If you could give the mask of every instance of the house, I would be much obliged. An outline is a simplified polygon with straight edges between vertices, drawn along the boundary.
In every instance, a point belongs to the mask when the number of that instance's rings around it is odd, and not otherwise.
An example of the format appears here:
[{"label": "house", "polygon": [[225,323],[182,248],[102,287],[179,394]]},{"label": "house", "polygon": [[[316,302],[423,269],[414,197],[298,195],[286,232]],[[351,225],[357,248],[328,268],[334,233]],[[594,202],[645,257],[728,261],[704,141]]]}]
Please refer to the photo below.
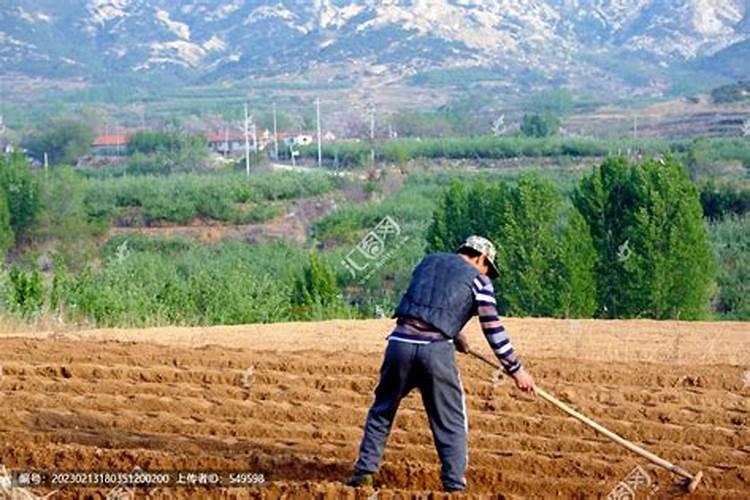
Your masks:
[{"label": "house", "polygon": [[[225,155],[230,155],[234,153],[244,152],[245,148],[245,137],[244,132],[228,131],[223,132],[208,133],[207,135],[209,149],[218,154]],[[252,145],[252,138],[249,139]]]},{"label": "house", "polygon": [[[209,148],[215,153],[227,156],[238,153],[244,154],[245,148],[245,136],[244,131],[231,131],[227,130],[223,132],[215,132],[207,134]],[[270,131],[266,130],[260,132],[256,132],[257,142],[257,151],[264,151],[268,145],[273,143],[273,137]],[[254,137],[250,133],[248,138],[250,150],[254,150]]]},{"label": "house", "polygon": [[303,132],[283,132],[278,134],[279,140],[287,147],[300,147],[309,145],[315,142],[315,136],[313,133]]},{"label": "house", "polygon": [[91,154],[97,156],[117,156],[126,155],[127,153],[128,135],[123,134],[98,135],[91,144]]}]

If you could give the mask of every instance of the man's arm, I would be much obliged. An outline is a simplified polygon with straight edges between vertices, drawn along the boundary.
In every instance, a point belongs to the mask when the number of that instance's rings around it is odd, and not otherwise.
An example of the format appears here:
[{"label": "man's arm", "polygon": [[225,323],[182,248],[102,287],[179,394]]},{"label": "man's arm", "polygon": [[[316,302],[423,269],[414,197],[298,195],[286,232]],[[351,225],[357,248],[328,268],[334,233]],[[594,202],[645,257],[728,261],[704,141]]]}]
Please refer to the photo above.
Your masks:
[{"label": "man's arm", "polygon": [[497,308],[494,288],[490,279],[484,275],[480,275],[474,281],[472,286],[477,307],[480,324],[486,339],[507,374],[513,376],[519,389],[526,391],[533,391],[534,385],[534,380],[523,368],[520,360],[514,350],[509,337],[500,319]]}]

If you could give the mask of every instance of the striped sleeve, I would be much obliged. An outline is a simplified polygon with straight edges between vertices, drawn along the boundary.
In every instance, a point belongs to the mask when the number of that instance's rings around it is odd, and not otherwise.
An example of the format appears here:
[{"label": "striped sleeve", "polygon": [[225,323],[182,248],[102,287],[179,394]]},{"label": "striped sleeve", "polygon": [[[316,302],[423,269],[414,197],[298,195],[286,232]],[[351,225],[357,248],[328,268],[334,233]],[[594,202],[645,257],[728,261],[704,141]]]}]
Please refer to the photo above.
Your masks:
[{"label": "striped sleeve", "polygon": [[484,275],[480,275],[474,281],[472,287],[479,317],[480,324],[487,341],[505,370],[509,374],[513,374],[520,370],[522,366],[514,350],[509,337],[501,322],[497,309],[494,288],[490,279]]}]

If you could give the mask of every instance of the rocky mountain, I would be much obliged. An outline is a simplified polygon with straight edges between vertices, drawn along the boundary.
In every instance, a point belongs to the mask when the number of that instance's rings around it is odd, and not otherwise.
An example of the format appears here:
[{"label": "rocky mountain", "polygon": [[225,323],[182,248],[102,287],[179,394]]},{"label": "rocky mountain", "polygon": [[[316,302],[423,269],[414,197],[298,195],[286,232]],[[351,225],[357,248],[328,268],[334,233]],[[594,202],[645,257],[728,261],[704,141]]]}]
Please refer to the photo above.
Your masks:
[{"label": "rocky mountain", "polygon": [[0,76],[12,72],[49,78],[81,77],[91,81],[107,81],[122,75],[172,74],[191,82],[207,82],[289,74],[308,74],[331,80],[352,79],[364,74],[382,74],[397,79],[432,71],[453,71],[466,67],[484,71],[455,72],[458,79],[478,74],[510,82],[534,80],[565,84],[605,82],[631,89],[653,84],[674,68],[694,67],[738,77],[750,74],[749,65],[735,53],[744,53],[750,43],[750,2],[741,0],[233,0],[0,0]]}]

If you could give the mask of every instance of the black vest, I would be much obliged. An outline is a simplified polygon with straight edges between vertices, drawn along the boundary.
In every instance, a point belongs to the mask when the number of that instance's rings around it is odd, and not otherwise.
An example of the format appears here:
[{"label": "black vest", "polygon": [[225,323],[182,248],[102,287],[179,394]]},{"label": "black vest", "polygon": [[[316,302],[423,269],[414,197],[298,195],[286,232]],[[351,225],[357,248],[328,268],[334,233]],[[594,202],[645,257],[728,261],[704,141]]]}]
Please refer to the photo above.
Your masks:
[{"label": "black vest", "polygon": [[451,338],[456,337],[463,327],[476,312],[474,297],[472,287],[473,281],[481,273],[458,254],[436,253],[424,257],[414,270],[409,287],[400,302],[393,317],[414,318],[429,323]]}]

